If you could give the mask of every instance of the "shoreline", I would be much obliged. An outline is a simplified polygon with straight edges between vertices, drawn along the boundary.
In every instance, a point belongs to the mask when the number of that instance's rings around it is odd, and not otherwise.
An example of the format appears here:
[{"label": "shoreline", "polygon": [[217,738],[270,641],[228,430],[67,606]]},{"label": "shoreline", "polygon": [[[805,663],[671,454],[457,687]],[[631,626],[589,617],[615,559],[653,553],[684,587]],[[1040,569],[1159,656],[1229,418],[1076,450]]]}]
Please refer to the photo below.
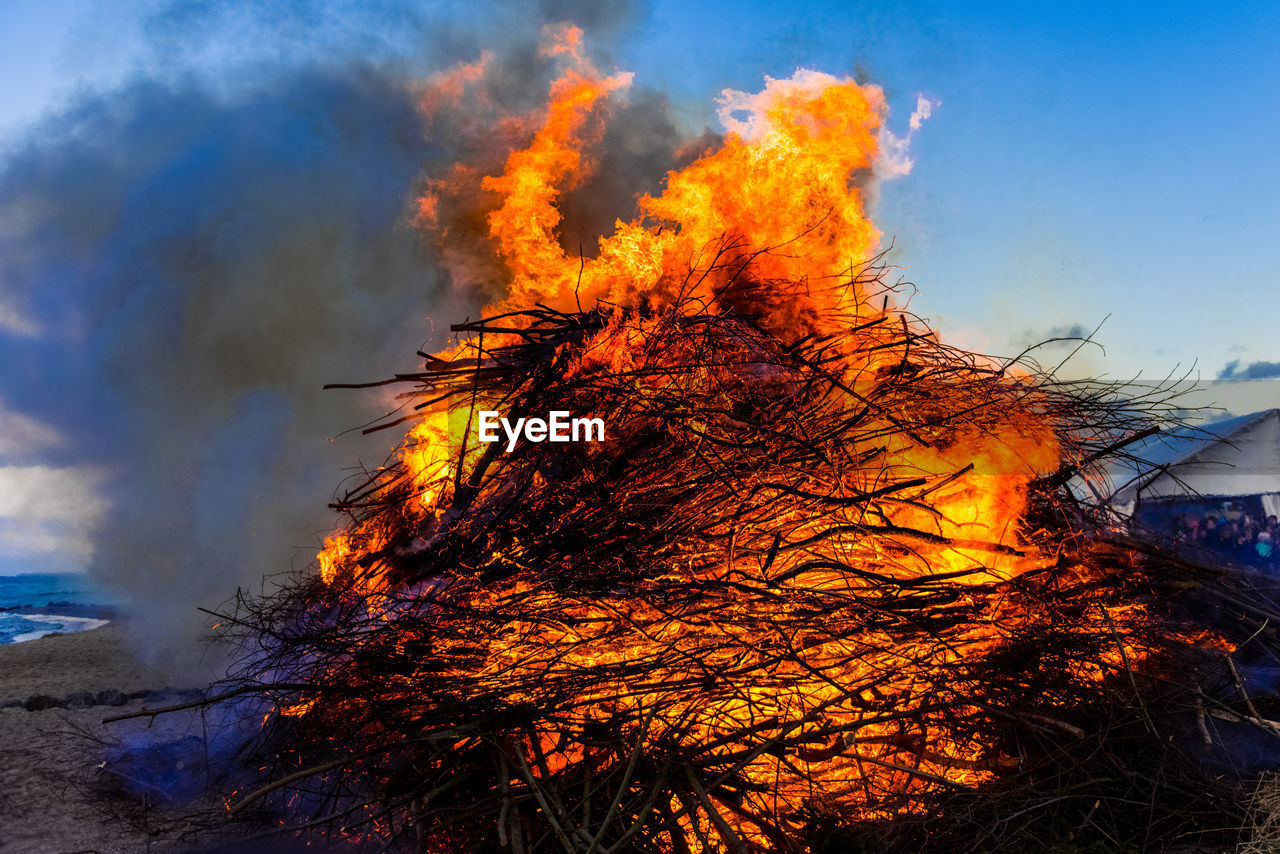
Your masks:
[{"label": "shoreline", "polygon": [[52,601],[43,606],[25,605],[0,608],[0,648],[26,643],[46,637],[76,634],[100,628],[120,619],[122,615],[114,608],[102,605],[83,605],[75,603]]},{"label": "shoreline", "polygon": [[20,616],[53,616],[110,620],[120,619],[122,615],[119,609],[111,605],[74,603],[69,601],[50,601],[42,605],[29,604],[0,607],[0,615],[9,614]]},{"label": "shoreline", "polygon": [[[146,665],[135,657],[131,621],[125,618],[103,621],[98,625],[71,632],[54,632],[32,639],[0,644],[0,710],[12,707],[14,699],[25,699],[34,695],[61,696],[117,690],[126,695],[143,691],[173,691],[173,676],[160,668]],[[53,619],[87,620],[91,618],[48,615]]]},{"label": "shoreline", "polygon": [[[110,624],[111,620],[69,616],[56,614],[43,614],[34,613],[21,615],[31,620],[55,623],[58,627],[45,630],[36,630],[16,635],[11,639],[4,646],[32,641],[44,637],[74,634],[103,627]],[[77,627],[68,630],[65,624],[69,621]]]}]

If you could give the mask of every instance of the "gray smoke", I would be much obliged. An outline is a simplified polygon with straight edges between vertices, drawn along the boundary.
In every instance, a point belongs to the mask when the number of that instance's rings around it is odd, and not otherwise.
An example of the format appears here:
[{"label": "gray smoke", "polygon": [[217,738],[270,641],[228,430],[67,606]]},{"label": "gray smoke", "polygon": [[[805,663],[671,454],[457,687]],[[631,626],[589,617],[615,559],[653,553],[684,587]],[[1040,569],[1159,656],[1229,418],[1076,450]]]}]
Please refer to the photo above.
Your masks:
[{"label": "gray smoke", "polygon": [[[555,68],[537,52],[540,22],[577,17],[607,54],[607,36],[623,30],[642,10],[625,4],[466,4],[467,16],[431,17],[402,3],[171,3],[147,21],[151,69],[111,92],[84,94],[17,140],[0,165],[0,419],[42,439],[24,451],[46,467],[94,473],[106,506],[92,518],[92,576],[129,596],[165,655],[203,624],[194,606],[217,606],[239,587],[258,588],[266,576],[308,562],[336,517],[325,507],[346,467],[380,464],[397,437],[341,435],[387,410],[383,394],[320,390],[324,383],[371,380],[415,367],[414,349],[444,343],[440,331],[487,296],[486,283],[452,281],[440,273],[440,249],[409,226],[416,188],[466,156],[481,117],[447,109],[426,123],[419,108],[422,77],[490,49],[497,55],[488,91],[495,114],[539,105]],[[565,245],[592,252],[596,235],[632,212],[638,192],[657,190],[681,143],[663,98],[639,91],[616,114],[596,157],[602,172],[575,192],[566,206]]]},{"label": "gray smoke", "polygon": [[371,400],[320,390],[327,381],[378,376],[402,367],[421,338],[436,281],[417,237],[404,226],[404,196],[426,152],[413,107],[400,85],[368,69],[340,75],[303,71],[228,101],[194,88],[137,83],[111,95],[88,98],[50,121],[9,157],[0,180],[1,216],[13,224],[0,243],[0,276],[6,301],[33,327],[35,334],[5,336],[0,347],[11,369],[4,379],[6,405],[57,429],[63,440],[48,462],[103,469],[108,505],[95,533],[91,573],[130,595],[164,634],[192,624],[193,604],[216,605],[239,585],[289,565],[289,545],[309,545],[311,532],[330,524],[324,508],[341,463],[351,464],[354,446],[329,443],[329,437],[368,419]]}]

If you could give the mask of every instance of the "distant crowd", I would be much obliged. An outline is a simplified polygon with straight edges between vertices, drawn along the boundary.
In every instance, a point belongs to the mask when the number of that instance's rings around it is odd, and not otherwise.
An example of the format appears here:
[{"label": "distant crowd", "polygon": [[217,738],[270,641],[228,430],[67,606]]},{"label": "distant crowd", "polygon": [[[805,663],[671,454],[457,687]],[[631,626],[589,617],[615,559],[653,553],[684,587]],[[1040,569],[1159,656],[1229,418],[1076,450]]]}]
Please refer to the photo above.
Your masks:
[{"label": "distant crowd", "polygon": [[1174,530],[1177,541],[1207,548],[1235,561],[1274,572],[1280,564],[1280,522],[1275,515],[1268,515],[1264,522],[1244,512],[1234,519],[1210,513],[1203,516],[1188,513],[1174,518]]}]

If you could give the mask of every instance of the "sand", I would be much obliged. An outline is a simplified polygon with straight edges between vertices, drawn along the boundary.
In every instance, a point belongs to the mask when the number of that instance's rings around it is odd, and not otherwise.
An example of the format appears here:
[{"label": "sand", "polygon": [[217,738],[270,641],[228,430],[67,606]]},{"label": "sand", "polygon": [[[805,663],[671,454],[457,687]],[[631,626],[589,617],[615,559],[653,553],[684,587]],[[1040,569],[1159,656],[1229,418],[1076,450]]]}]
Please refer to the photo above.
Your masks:
[{"label": "sand", "polygon": [[65,635],[51,636],[15,644],[0,645],[0,701],[41,693],[63,696],[78,691],[95,691],[116,688],[127,692],[161,687],[168,681],[163,672],[135,663],[127,652],[127,624],[116,622],[97,629]]},{"label": "sand", "polygon": [[[172,828],[156,833],[167,817],[157,810],[154,815],[142,809],[138,800],[103,795],[119,785],[119,774],[109,762],[111,744],[141,737],[160,739],[179,738],[199,722],[192,714],[161,717],[149,731],[146,718],[108,725],[101,723],[104,717],[181,701],[178,695],[133,700],[124,705],[30,711],[22,707],[0,708],[0,851],[6,854],[92,852],[104,853],[187,850],[171,842]],[[116,622],[93,630],[0,646],[0,704],[44,694],[62,699],[77,692],[123,691],[157,691],[173,683],[163,672],[135,663],[129,652],[128,624]]]}]

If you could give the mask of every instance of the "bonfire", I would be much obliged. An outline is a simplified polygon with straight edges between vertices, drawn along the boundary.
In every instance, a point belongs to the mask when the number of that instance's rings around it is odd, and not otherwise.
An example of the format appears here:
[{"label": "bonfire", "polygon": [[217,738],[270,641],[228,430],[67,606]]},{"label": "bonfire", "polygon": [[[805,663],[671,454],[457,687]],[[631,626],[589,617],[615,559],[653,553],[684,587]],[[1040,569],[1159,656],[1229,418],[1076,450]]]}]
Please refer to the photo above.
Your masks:
[{"label": "bonfire", "polygon": [[[876,167],[885,107],[879,89],[808,72],[731,103],[731,131],[721,146],[676,173],[590,256],[566,252],[557,241],[559,194],[591,166],[580,153],[624,77],[599,75],[566,40],[569,63],[531,140],[485,180],[487,241],[504,276],[504,295],[477,319],[454,325],[455,345],[385,384],[403,407],[374,429],[412,425],[386,464],[367,472],[334,503],[346,520],[310,568],[267,597],[243,598],[224,616],[243,653],[219,701],[253,713],[252,762],[258,780],[226,795],[233,816],[274,820],[276,830],[408,851],[734,852],[847,850],[865,832],[900,850],[992,848],[1039,820],[1069,836],[1133,840],[1132,816],[1148,811],[1148,838],[1171,840],[1235,795],[1189,765],[1181,777],[1158,770],[1174,730],[1211,736],[1204,721],[1259,719],[1223,662],[1262,619],[1198,625],[1187,591],[1228,585],[1218,574],[1135,544],[1097,500],[1102,463],[1160,427],[1166,412],[1103,383],[1061,383],[1029,361],[992,359],[948,346],[905,306],[905,287],[883,263],[859,176]],[[513,422],[556,414],[602,422],[598,441],[482,441],[480,422],[495,412]],[[451,208],[474,196],[467,171],[427,186],[419,220],[449,242]]]}]

